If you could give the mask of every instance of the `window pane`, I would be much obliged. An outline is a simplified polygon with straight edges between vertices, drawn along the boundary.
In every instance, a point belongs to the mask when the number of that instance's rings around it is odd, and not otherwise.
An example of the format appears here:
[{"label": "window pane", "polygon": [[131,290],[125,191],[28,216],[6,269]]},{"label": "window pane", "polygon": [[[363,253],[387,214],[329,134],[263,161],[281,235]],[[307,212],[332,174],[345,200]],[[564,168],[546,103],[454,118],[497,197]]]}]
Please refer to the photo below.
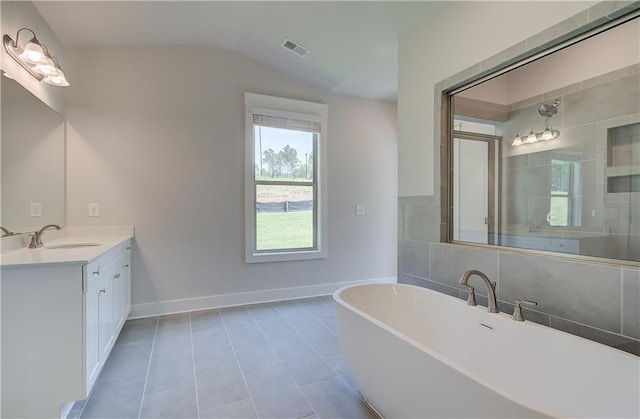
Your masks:
[{"label": "window pane", "polygon": [[569,202],[568,197],[564,196],[551,196],[550,200],[550,204],[549,225],[554,226],[568,226]]},{"label": "window pane", "polygon": [[256,251],[287,249],[316,248],[315,227],[313,206],[313,186],[261,185],[256,185]]},{"label": "window pane", "polygon": [[308,181],[313,180],[314,148],[314,140],[318,134],[310,132],[297,130],[269,127],[254,124],[254,140],[255,148],[254,152],[255,178],[261,180]]}]

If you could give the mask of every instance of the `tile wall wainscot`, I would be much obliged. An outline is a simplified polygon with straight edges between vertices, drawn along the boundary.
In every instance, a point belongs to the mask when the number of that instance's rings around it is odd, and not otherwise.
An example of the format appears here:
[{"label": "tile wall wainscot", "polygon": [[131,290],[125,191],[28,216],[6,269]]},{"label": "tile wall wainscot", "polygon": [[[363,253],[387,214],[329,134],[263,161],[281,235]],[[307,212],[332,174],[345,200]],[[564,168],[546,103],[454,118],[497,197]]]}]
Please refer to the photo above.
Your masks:
[{"label": "tile wall wainscot", "polygon": [[[537,300],[539,304],[534,311],[523,307],[525,317],[529,320],[593,340],[640,356],[640,268],[570,260],[559,257],[538,255],[444,243],[447,233],[448,210],[445,205],[448,192],[446,173],[447,167],[440,162],[447,161],[447,144],[444,138],[442,142],[434,141],[434,158],[435,195],[398,197],[398,282],[421,286],[464,299],[468,294],[458,286],[457,280],[463,272],[469,269],[481,269],[498,283],[496,291],[500,310],[507,313],[512,312],[514,298]],[[601,2],[576,17],[560,23],[521,43],[525,48],[546,47],[558,39],[568,39],[578,31],[594,27],[638,8],[640,2]],[[506,50],[435,85],[434,139],[441,138],[448,125],[446,103],[441,94],[443,90],[492,72],[498,63],[514,63],[528,54],[518,48]],[[486,296],[482,296],[482,287],[478,287],[478,303],[486,306]]]},{"label": "tile wall wainscot", "polygon": [[[478,269],[497,282],[496,294],[501,312],[512,313],[515,298],[537,301],[539,305],[533,310],[522,307],[526,319],[614,347],[640,356],[640,269],[568,260],[548,256],[532,255],[439,242],[438,234],[429,232],[428,221],[430,213],[433,224],[438,225],[440,205],[431,203],[434,197],[399,197],[399,213],[398,282],[424,287],[466,300],[468,293],[457,284],[460,277],[468,269]],[[478,304],[486,305],[486,291],[480,286],[476,286]]]}]

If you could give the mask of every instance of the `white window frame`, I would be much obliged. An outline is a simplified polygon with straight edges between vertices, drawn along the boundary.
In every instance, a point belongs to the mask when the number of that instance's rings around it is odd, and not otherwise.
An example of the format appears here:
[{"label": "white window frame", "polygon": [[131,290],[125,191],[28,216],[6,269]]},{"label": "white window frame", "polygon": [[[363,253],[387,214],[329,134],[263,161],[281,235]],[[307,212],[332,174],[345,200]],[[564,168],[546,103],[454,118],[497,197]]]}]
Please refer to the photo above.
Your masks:
[{"label": "white window frame", "polygon": [[[268,262],[319,259],[327,257],[328,229],[327,217],[328,213],[327,196],[327,159],[328,105],[324,104],[290,99],[245,92],[245,259],[246,263]],[[275,250],[271,252],[256,251],[254,247],[256,232],[256,215],[255,184],[254,180],[255,172],[254,164],[255,156],[254,129],[253,118],[254,114],[268,115],[320,121],[320,133],[318,142],[316,198],[315,208],[317,212],[316,249],[292,250]]]}]

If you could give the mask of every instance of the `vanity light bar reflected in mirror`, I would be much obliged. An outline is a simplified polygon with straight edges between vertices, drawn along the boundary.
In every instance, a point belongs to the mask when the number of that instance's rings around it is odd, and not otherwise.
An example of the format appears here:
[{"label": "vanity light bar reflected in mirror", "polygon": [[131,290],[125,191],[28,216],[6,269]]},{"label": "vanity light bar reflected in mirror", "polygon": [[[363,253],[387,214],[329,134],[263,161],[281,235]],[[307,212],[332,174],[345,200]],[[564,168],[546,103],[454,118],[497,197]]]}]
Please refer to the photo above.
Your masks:
[{"label": "vanity light bar reflected in mirror", "polygon": [[[3,42],[4,48],[8,55],[24,68],[29,74],[38,80],[52,85],[64,87],[69,86],[64,73],[56,58],[51,55],[46,46],[39,41],[34,31],[28,28],[22,28],[17,32],[15,42],[7,33],[3,37]],[[23,49],[19,44],[19,36],[22,31],[26,31],[31,32],[32,36]]]},{"label": "vanity light bar reflected in mirror", "polygon": [[539,141],[546,141],[556,139],[560,134],[559,130],[552,129],[548,122],[550,118],[554,117],[558,112],[558,107],[561,103],[561,99],[556,99],[552,104],[542,104],[538,109],[538,113],[542,116],[547,118],[547,125],[543,132],[537,133],[533,127],[525,139],[518,132],[510,145],[515,146],[520,146],[524,144],[533,144]]}]

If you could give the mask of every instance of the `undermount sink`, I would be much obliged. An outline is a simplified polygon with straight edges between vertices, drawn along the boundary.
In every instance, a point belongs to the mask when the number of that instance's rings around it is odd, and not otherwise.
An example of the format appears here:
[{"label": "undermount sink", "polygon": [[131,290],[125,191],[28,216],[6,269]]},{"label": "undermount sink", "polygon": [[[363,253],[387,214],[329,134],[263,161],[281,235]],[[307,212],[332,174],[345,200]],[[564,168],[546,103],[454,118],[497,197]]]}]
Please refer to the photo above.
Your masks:
[{"label": "undermount sink", "polygon": [[47,249],[72,249],[88,247],[100,246],[102,244],[100,243],[64,243],[66,244],[62,244],[50,245],[44,247]]}]

